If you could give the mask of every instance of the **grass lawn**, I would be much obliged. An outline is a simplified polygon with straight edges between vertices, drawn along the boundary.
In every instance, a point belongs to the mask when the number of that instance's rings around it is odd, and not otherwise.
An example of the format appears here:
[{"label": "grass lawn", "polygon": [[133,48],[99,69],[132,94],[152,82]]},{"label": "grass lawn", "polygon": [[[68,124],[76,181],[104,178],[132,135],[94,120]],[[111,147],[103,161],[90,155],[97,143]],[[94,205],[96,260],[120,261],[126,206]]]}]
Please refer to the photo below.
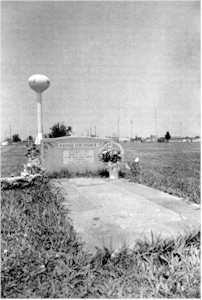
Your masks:
[{"label": "grass lawn", "polygon": [[[196,203],[200,203],[200,143],[132,143],[123,143],[122,145],[126,153],[126,158],[128,151],[133,152],[136,157],[137,155],[140,159],[141,172],[140,176],[134,176],[133,181],[152,187],[157,189],[189,200]],[[23,169],[23,164],[27,162],[27,157],[24,156],[26,152],[26,146],[22,144],[18,144],[14,146],[5,146],[1,147],[2,156],[1,165],[2,177],[11,175],[11,173],[18,175]],[[67,171],[62,174],[54,174],[54,176],[61,176],[70,175]]]},{"label": "grass lawn", "polygon": [[[48,180],[44,178],[43,182],[39,182],[31,187],[2,190],[1,205],[1,260],[1,298],[8,298],[200,298],[200,231],[194,231],[174,239],[163,240],[156,238],[151,241],[138,241],[133,251],[124,248],[116,254],[115,249],[99,249],[95,255],[85,252],[75,232],[71,222],[68,218],[68,213],[63,206],[63,200],[58,189],[57,194],[51,191]],[[14,172],[19,174],[23,168],[21,164],[28,160],[24,156],[27,147],[21,145],[16,147],[8,146],[2,150],[2,177]]]},{"label": "grass lawn", "polygon": [[135,181],[168,193],[184,198],[188,199],[193,202],[200,203],[200,143],[139,143],[130,144],[128,143],[121,144],[126,151],[133,151],[140,159],[141,171],[141,175],[132,179]]},{"label": "grass lawn", "polygon": [[27,149],[26,145],[21,143],[16,143],[16,145],[2,146],[1,147],[1,177],[4,177],[12,175],[10,174],[19,175],[23,170],[23,164],[26,164],[28,160],[26,156],[25,156]]}]

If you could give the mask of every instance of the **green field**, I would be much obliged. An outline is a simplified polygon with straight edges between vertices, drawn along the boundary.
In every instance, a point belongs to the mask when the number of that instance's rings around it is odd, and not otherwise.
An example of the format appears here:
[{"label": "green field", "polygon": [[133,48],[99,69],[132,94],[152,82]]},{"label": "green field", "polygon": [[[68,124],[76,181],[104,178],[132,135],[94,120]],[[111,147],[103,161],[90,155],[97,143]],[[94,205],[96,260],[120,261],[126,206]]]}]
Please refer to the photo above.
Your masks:
[{"label": "green field", "polygon": [[142,175],[135,181],[177,196],[188,199],[193,202],[200,203],[200,143],[139,143],[134,144],[124,143],[122,145],[127,153],[133,151],[134,155],[140,158],[141,171]]},{"label": "green field", "polygon": [[19,175],[22,170],[23,172],[23,164],[26,164],[28,160],[26,156],[25,156],[27,149],[26,145],[21,143],[17,144],[17,142],[15,145],[1,146],[1,177],[4,177],[9,176],[13,173],[15,175]]},{"label": "green field", "polygon": [[[200,229],[174,239],[163,240],[159,237],[152,236],[152,240],[137,241],[133,250],[129,251],[124,245],[120,252],[115,254],[115,249],[109,248],[98,249],[95,255],[85,252],[68,216],[68,212],[63,205],[63,199],[58,191],[54,194],[47,179],[42,180],[29,187],[2,190],[1,197],[1,298],[8,298],[154,298],[200,298]],[[199,167],[199,148],[194,149],[195,145],[185,152],[183,148],[177,148],[173,145],[133,145],[137,154],[140,158],[142,172],[134,181],[146,181],[149,185],[149,175],[157,176],[156,183],[161,184],[161,171],[167,167],[175,169],[175,164],[180,169],[175,172],[182,170],[181,178],[191,177],[190,164],[195,168]],[[25,145],[2,146],[2,175],[19,174],[23,169],[22,164],[28,160],[24,155],[26,151]],[[199,168],[192,180],[199,180]],[[188,158],[188,167],[182,167]],[[124,145],[125,149],[130,145]]]},{"label": "green field", "polygon": [[[127,143],[123,143],[122,145],[125,151],[127,159],[127,154],[131,154],[140,158],[141,175],[131,180],[157,189],[189,200],[193,202],[200,203],[200,143]],[[19,174],[23,169],[23,164],[26,163],[27,159],[25,155],[26,151],[26,146],[22,144],[1,147],[2,158],[1,161],[1,171],[2,177],[11,175],[12,172],[15,175]]]}]

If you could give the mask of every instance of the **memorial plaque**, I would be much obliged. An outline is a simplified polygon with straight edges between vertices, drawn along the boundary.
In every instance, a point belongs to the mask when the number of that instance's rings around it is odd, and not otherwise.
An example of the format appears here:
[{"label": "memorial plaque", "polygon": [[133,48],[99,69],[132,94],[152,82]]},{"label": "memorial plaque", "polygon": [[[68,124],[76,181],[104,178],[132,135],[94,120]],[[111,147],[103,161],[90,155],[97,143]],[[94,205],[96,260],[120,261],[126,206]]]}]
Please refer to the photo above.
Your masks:
[{"label": "memorial plaque", "polygon": [[94,150],[78,150],[74,151],[68,150],[70,151],[63,151],[63,163],[64,165],[73,164],[93,164],[94,162]]},{"label": "memorial plaque", "polygon": [[84,173],[84,175],[86,171],[96,171],[99,169],[101,170],[107,166],[103,162],[99,160],[98,154],[102,151],[107,144],[111,145],[116,148],[120,146],[122,150],[123,150],[120,144],[114,143],[111,139],[107,138],[74,137],[68,136],[66,137],[43,139],[41,142],[41,156],[42,164],[45,169],[47,173],[55,172],[59,172],[62,170],[66,170],[75,172]]}]

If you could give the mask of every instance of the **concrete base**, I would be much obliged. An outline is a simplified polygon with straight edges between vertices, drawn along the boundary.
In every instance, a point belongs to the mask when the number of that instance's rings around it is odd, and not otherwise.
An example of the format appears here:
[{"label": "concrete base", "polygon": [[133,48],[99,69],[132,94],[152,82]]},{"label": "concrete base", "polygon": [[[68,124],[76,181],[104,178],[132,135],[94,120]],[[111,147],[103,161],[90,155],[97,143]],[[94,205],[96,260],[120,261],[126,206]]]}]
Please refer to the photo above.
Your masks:
[{"label": "concrete base", "polygon": [[42,133],[38,133],[36,137],[35,142],[36,145],[40,145],[41,143],[41,139],[42,141],[43,137]]},{"label": "concrete base", "polygon": [[56,187],[61,187],[65,199],[64,206],[70,210],[69,216],[72,220],[75,229],[83,240],[87,249],[94,252],[96,247],[102,248],[105,246],[115,249],[120,249],[125,243],[129,248],[133,248],[137,239],[151,238],[153,233],[156,237],[160,236],[163,238],[173,237],[200,226],[200,206],[184,200],[142,185],[133,183],[123,179],[113,180],[97,178],[75,178],[71,179],[64,179],[52,180],[52,184]]}]

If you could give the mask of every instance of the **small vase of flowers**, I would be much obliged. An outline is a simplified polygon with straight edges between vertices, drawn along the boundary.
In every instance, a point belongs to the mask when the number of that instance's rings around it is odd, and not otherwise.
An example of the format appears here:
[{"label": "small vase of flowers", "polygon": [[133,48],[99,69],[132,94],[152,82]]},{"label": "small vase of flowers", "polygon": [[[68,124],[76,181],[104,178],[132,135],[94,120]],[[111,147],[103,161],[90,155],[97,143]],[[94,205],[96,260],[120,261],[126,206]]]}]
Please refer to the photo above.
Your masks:
[{"label": "small vase of flowers", "polygon": [[25,166],[24,164],[24,171],[20,173],[22,174],[20,175],[26,176],[36,174],[43,174],[45,170],[44,169],[41,165],[39,157],[39,153],[40,153],[38,149],[36,149],[36,145],[34,143],[33,147],[28,149],[26,154],[24,155],[28,157],[28,162]]},{"label": "small vase of flowers", "polygon": [[120,169],[120,164],[122,157],[121,153],[117,150],[112,147],[113,146],[108,146],[108,147],[102,150],[99,154],[99,160],[105,163],[107,166],[109,173],[110,180],[111,179],[118,179],[118,173]]}]

